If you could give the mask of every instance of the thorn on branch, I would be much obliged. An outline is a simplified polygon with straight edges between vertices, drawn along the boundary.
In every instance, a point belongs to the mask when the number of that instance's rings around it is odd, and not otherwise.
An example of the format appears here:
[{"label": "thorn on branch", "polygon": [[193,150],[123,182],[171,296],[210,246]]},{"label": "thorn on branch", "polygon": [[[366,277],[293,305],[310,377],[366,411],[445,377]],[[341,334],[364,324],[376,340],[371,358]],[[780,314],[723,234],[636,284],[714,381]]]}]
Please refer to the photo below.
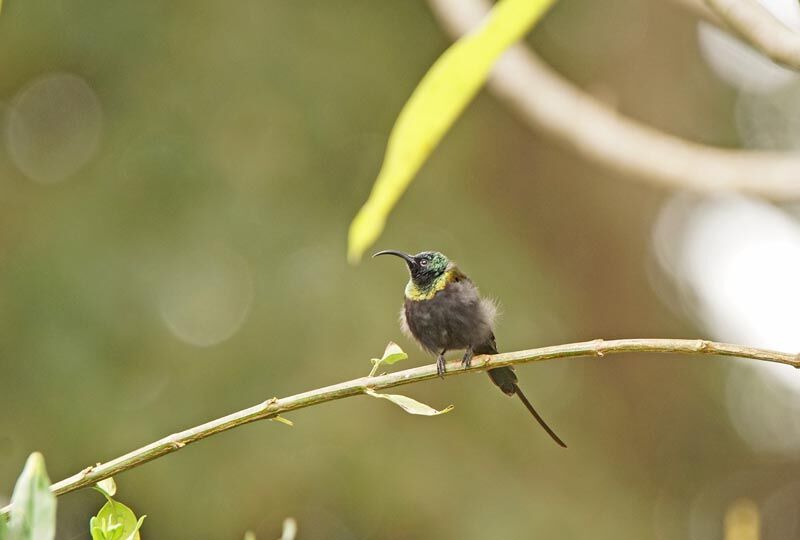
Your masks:
[{"label": "thorn on branch", "polygon": [[262,403],[262,407],[267,408],[272,405],[278,402],[278,398],[277,397],[273,397],[268,400],[267,400]]},{"label": "thorn on branch", "polygon": [[592,343],[594,351],[596,356],[600,357],[604,357],[605,355],[604,351],[602,349],[605,343],[603,339],[597,339],[592,342]]},{"label": "thorn on branch", "polygon": [[711,349],[711,343],[707,340],[699,339],[695,348],[697,352],[701,352],[699,353],[705,352]]},{"label": "thorn on branch", "polygon": [[91,465],[87,467],[80,471],[79,475],[83,478],[84,478],[90,474],[96,467],[100,465],[100,463],[95,464],[97,465]]}]

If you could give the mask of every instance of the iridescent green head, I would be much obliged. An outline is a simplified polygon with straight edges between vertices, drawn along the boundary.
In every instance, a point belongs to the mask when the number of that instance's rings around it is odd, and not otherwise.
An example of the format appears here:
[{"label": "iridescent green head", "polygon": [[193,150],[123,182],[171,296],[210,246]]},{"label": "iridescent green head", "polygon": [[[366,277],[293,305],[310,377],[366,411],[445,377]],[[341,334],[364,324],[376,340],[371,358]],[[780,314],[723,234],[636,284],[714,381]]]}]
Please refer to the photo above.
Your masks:
[{"label": "iridescent green head", "polygon": [[423,290],[429,289],[447,270],[450,263],[449,259],[442,253],[433,251],[427,251],[421,252],[415,255],[410,255],[399,251],[391,250],[384,250],[373,255],[373,257],[381,255],[393,255],[404,259],[408,267],[411,277],[411,281],[418,289]]}]

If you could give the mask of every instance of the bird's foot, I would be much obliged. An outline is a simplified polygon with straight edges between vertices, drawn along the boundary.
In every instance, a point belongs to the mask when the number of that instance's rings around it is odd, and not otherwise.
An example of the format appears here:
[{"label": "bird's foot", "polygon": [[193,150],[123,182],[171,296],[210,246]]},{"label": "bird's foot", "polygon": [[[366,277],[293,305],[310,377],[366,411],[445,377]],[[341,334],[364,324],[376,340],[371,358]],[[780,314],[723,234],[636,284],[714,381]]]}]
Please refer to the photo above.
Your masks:
[{"label": "bird's foot", "polygon": [[444,379],[444,375],[446,371],[444,354],[440,354],[438,357],[436,362],[437,374],[440,378]]},{"label": "bird's foot", "polygon": [[462,359],[462,367],[465,369],[469,368],[471,365],[474,354],[473,350],[469,347],[465,352]]}]

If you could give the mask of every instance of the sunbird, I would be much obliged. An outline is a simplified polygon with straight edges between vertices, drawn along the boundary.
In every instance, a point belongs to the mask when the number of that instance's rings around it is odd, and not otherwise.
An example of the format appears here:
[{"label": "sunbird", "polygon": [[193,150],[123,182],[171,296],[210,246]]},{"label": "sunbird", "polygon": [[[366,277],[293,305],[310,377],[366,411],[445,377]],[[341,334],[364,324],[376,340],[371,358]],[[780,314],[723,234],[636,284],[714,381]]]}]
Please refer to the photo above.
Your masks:
[{"label": "sunbird", "polygon": [[[481,296],[475,284],[451,261],[442,252],[426,251],[413,255],[394,250],[383,250],[372,256],[393,255],[405,260],[411,277],[405,288],[405,299],[400,319],[403,332],[418,343],[424,350],[437,356],[436,366],[438,375],[443,378],[446,370],[445,355],[448,351],[464,350],[462,366],[468,368],[475,354],[498,354],[493,330],[497,309],[494,302]],[[492,381],[508,396],[516,395],[542,427],[556,443],[565,448],[565,444],[544,421],[518,386],[518,378],[511,366],[491,369],[488,374]]]}]

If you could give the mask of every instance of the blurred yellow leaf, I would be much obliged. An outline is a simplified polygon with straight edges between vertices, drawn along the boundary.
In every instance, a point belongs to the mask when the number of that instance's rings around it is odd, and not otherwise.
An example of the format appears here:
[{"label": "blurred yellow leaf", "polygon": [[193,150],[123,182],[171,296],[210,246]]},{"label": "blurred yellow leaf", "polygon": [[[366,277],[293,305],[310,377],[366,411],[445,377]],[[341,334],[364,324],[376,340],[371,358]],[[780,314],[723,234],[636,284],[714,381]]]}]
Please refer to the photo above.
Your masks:
[{"label": "blurred yellow leaf", "polygon": [[459,115],[484,83],[494,62],[503,51],[523,36],[556,0],[500,0],[489,13],[481,26],[455,43],[434,63],[412,94],[399,115],[389,137],[384,162],[368,199],[351,223],[348,239],[348,258],[352,264],[358,262],[366,249],[372,245],[383,230],[387,216],[418,170]]},{"label": "blurred yellow leaf", "polygon": [[728,507],[724,520],[724,540],[759,540],[760,536],[760,516],[758,508],[752,500],[744,498],[735,501]]}]

